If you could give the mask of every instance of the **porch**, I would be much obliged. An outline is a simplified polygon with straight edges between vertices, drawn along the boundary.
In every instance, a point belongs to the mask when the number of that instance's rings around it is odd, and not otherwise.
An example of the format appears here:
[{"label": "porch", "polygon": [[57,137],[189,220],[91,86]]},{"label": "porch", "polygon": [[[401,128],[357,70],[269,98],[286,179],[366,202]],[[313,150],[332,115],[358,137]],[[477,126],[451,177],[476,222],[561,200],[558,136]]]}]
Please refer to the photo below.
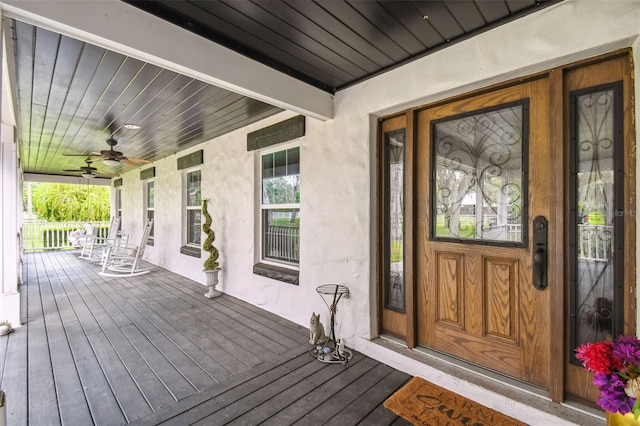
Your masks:
[{"label": "porch", "polygon": [[25,253],[22,290],[22,327],[0,339],[0,387],[6,391],[7,424],[87,425],[156,424],[167,422],[173,424],[321,424],[338,418],[341,424],[407,424],[382,406],[383,401],[409,379],[408,375],[357,353],[347,366],[318,362],[308,354],[308,330],[226,294],[214,300],[205,299],[202,285],[158,267],[151,274],[130,278],[108,278],[98,275],[99,265],[78,259],[77,250]]}]

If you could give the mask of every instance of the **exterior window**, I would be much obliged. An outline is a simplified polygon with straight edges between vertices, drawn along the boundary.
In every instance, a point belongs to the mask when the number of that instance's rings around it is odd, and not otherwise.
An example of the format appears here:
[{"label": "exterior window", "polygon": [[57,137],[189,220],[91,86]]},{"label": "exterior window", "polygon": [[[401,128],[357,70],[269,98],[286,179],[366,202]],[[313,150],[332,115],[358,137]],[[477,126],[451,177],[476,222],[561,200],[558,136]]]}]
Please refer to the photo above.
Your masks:
[{"label": "exterior window", "polygon": [[115,191],[115,208],[116,216],[120,218],[119,227],[118,231],[121,231],[122,227],[122,192],[121,188],[116,188]]},{"label": "exterior window", "polygon": [[186,244],[189,246],[196,246],[200,247],[201,239],[201,170],[186,173],[186,204],[185,213],[186,221],[185,226]]},{"label": "exterior window", "polygon": [[[154,181],[147,181],[145,184],[145,200],[146,220],[154,219]],[[154,225],[152,225],[151,231],[149,237],[148,244],[153,245],[155,221],[154,220]]]},{"label": "exterior window", "polygon": [[262,256],[263,261],[279,263],[295,266],[299,264],[300,195],[300,172],[299,147],[262,155],[261,204],[262,218],[261,222]]}]

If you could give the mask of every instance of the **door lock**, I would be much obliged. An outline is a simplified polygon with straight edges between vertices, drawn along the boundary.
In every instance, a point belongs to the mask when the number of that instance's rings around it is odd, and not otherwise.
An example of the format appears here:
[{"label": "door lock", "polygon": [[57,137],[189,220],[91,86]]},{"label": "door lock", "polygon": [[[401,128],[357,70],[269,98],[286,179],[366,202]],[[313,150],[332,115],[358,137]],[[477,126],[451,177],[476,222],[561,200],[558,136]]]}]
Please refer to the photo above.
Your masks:
[{"label": "door lock", "polygon": [[532,250],[533,254],[533,283],[534,287],[540,290],[544,290],[548,284],[547,276],[548,262],[548,249],[547,245],[548,231],[548,224],[547,219],[543,216],[537,216],[533,222],[533,246]]}]

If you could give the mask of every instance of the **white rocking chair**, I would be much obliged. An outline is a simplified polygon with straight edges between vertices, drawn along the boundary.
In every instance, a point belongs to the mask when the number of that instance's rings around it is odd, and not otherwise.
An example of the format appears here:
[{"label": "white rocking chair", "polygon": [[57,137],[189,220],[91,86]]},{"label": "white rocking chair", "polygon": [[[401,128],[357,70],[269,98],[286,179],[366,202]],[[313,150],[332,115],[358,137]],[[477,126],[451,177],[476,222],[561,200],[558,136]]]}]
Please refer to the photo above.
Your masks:
[{"label": "white rocking chair", "polygon": [[110,223],[107,237],[99,237],[95,231],[84,239],[84,243],[79,257],[83,259],[94,260],[99,260],[93,257],[95,249],[100,249],[103,259],[106,247],[117,244],[119,238],[118,235],[118,230],[120,226],[120,217],[113,216]]},{"label": "white rocking chair", "polygon": [[153,219],[149,219],[146,224],[144,230],[139,246],[115,245],[107,246],[102,266],[102,270],[99,274],[103,276],[116,277],[128,276],[127,277],[142,275],[150,272],[152,268],[140,268],[140,263],[142,259],[153,224]]}]

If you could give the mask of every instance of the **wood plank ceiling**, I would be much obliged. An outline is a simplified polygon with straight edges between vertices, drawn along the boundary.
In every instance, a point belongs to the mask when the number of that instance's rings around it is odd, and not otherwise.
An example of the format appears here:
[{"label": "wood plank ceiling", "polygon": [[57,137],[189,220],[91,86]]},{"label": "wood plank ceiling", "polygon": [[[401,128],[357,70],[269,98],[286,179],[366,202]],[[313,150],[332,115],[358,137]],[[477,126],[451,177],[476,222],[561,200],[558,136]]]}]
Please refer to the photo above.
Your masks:
[{"label": "wood plank ceiling", "polygon": [[[109,149],[107,141],[111,136],[117,143],[115,149],[130,159],[113,168],[105,168],[98,156],[90,158],[99,172],[118,174],[145,163],[136,160],[154,161],[277,113],[281,109],[117,53],[15,20],[10,20],[13,38],[14,81],[19,148],[24,173],[78,175],[87,155]],[[469,37],[557,2],[553,0],[384,1],[302,0],[219,0],[215,1],[125,1],[130,4],[325,91],[333,93]],[[138,124],[140,129],[127,129],[124,124]]]}]

